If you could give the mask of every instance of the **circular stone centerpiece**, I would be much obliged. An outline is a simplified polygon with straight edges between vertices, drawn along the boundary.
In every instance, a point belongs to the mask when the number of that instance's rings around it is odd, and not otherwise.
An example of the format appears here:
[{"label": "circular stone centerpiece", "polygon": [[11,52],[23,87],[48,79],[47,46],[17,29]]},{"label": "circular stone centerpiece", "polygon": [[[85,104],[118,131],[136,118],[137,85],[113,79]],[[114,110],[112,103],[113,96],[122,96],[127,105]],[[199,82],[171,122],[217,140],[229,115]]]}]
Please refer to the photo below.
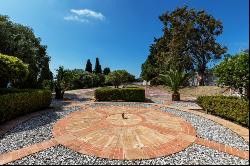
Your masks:
[{"label": "circular stone centerpiece", "polygon": [[196,137],[196,133],[194,128],[182,118],[176,117],[169,113],[164,112],[155,107],[145,107],[141,105],[135,106],[107,106],[99,106],[94,104],[86,108],[82,108],[84,111],[78,111],[70,114],[66,117],[55,124],[53,130],[53,134],[56,140],[61,144],[67,147],[83,154],[92,155],[103,158],[124,160],[143,159],[149,159],[169,155],[183,150],[193,143]]},{"label": "circular stone centerpiece", "polygon": [[117,114],[111,115],[106,118],[107,122],[109,122],[111,124],[122,127],[129,127],[129,126],[131,127],[135,125],[136,125],[142,121],[142,118],[139,116],[134,114],[130,114],[122,113],[121,114]]}]

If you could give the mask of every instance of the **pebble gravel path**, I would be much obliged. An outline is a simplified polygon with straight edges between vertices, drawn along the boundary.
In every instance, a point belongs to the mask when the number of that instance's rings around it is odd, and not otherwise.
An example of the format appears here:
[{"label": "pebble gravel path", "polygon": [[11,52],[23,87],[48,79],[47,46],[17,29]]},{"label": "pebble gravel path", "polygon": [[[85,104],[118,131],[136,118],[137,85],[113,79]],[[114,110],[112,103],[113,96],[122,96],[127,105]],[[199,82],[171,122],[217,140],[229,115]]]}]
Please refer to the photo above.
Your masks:
[{"label": "pebble gravel path", "polygon": [[18,125],[0,137],[0,154],[8,152],[15,150],[44,141],[52,138],[52,134],[51,132],[52,128],[56,121],[64,117],[70,113],[75,111],[79,109],[79,107],[73,107],[61,112],[49,112],[33,118]]},{"label": "pebble gravel path", "polygon": [[47,149],[47,150],[28,156],[7,164],[10,165],[22,165],[20,164],[27,165],[183,165],[211,165],[248,165],[250,161],[241,159],[237,157],[224,153],[199,145],[193,144],[193,145],[181,152],[165,157],[158,158],[149,160],[135,160],[131,161],[125,160],[124,161],[120,160],[111,160],[99,158],[93,156],[89,156],[78,153],[66,148],[61,145]]},{"label": "pebble gravel path", "polygon": [[242,150],[249,150],[249,144],[245,142],[243,138],[239,136],[231,130],[223,126],[208,119],[206,119],[197,115],[192,114],[187,112],[177,110],[166,108],[162,109],[162,110],[183,118],[187,121],[192,124],[193,128],[194,126],[199,137],[214,141],[220,143],[230,146],[235,147]]}]

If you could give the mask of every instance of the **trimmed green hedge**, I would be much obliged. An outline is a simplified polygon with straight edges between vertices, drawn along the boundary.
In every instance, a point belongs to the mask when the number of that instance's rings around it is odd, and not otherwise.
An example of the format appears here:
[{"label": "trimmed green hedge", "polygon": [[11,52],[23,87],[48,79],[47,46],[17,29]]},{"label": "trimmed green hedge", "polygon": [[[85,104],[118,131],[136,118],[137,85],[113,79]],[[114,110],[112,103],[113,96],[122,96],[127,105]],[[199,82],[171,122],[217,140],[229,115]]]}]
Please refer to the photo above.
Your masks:
[{"label": "trimmed green hedge", "polygon": [[97,90],[96,88],[95,95],[96,101],[118,101],[135,102],[144,102],[145,100],[145,89],[141,88],[98,88]]},{"label": "trimmed green hedge", "polygon": [[9,88],[0,88],[0,95],[14,93],[18,93],[22,92],[33,91],[30,89],[23,89]]},{"label": "trimmed green hedge", "polygon": [[0,123],[13,119],[21,115],[24,115],[45,108],[49,107],[50,103],[51,103],[52,95],[51,91],[47,90],[17,90],[17,92],[15,92],[11,91],[11,92],[6,94],[6,93],[0,95]]},{"label": "trimmed green hedge", "polygon": [[214,115],[216,115],[226,119],[242,125],[245,126],[249,127],[249,121],[248,123],[249,117],[248,118],[249,108],[249,102],[245,100],[243,100],[237,97],[217,96],[200,96],[202,97],[198,97],[197,100],[198,104],[202,107],[208,112]]}]

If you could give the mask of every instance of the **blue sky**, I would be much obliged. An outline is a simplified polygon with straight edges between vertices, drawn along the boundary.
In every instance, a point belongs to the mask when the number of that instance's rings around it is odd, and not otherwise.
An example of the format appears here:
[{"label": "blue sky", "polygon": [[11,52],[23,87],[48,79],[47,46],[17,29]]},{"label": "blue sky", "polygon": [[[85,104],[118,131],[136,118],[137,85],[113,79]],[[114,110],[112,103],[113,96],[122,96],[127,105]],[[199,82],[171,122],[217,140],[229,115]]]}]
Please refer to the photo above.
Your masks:
[{"label": "blue sky", "polygon": [[80,68],[85,68],[86,60],[90,58],[94,67],[95,58],[99,57],[102,68],[109,67],[113,70],[118,69],[125,69],[136,76],[140,76],[141,66],[149,53],[149,45],[152,44],[154,37],[159,37],[162,33],[162,25],[158,18],[164,11],[171,11],[186,4],[189,8],[203,9],[207,12],[223,22],[224,29],[223,34],[217,39],[220,43],[228,47],[228,53],[234,54],[242,49],[248,48],[249,42],[249,7],[249,0],[188,0],[184,1],[178,0],[0,0],[0,14],[8,15],[12,21],[28,26],[32,27],[36,35],[42,39],[42,44],[48,45],[48,53],[51,58],[50,67],[53,72],[60,64],[69,69]]}]

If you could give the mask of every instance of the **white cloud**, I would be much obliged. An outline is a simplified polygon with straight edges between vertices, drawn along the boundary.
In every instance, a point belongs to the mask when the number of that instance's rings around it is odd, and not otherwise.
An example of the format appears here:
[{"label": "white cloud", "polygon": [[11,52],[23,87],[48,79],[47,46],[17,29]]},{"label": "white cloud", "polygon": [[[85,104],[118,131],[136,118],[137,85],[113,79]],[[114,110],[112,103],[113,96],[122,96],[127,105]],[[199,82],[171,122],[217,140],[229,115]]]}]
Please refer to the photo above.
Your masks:
[{"label": "white cloud", "polygon": [[72,21],[84,22],[86,23],[90,22],[90,19],[95,19],[103,21],[105,18],[105,17],[102,13],[93,11],[94,10],[86,9],[81,9],[75,10],[77,9],[72,9],[70,10],[71,14],[63,18],[65,19],[63,20]]},{"label": "white cloud", "polygon": [[91,18],[95,18],[100,20],[104,20],[105,17],[104,16],[102,13],[93,11],[94,10],[86,9],[80,9],[78,10],[74,9],[69,10],[73,13],[74,13],[80,16]]},{"label": "white cloud", "polygon": [[88,23],[89,21],[89,20],[81,18],[77,17],[79,16],[73,15],[68,16],[64,17],[64,20],[71,21],[75,21]]}]

